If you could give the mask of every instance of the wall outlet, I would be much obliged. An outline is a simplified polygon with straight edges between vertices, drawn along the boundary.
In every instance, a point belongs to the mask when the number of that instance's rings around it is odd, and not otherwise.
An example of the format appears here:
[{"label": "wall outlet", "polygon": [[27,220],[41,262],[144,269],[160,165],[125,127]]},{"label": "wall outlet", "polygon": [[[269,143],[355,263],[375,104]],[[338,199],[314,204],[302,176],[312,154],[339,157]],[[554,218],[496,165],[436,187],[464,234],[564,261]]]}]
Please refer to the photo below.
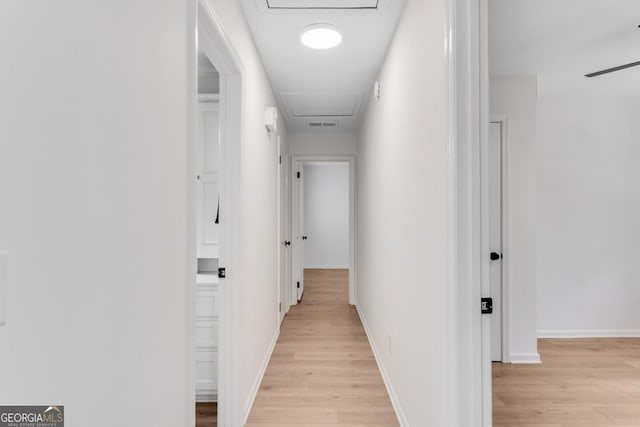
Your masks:
[{"label": "wall outlet", "polygon": [[391,333],[388,333],[388,351],[391,356],[392,354],[392,337]]}]

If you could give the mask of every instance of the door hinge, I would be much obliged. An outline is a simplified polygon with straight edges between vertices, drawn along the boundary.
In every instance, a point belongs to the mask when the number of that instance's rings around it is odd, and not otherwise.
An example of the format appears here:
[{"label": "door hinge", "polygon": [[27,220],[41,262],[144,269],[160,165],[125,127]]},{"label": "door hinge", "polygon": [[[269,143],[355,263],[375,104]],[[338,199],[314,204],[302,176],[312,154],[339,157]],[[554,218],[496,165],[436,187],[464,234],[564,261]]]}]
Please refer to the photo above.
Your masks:
[{"label": "door hinge", "polygon": [[279,312],[282,312],[282,304],[280,301],[279,306]]},{"label": "door hinge", "polygon": [[300,286],[300,282],[297,282],[297,287],[299,290]]},{"label": "door hinge", "polygon": [[282,164],[282,157],[283,156],[279,155],[279,164]]},{"label": "door hinge", "polygon": [[225,278],[226,276],[226,268],[218,268],[218,277],[221,278]]},{"label": "door hinge", "polygon": [[481,298],[481,313],[484,314],[492,314],[493,312],[493,299],[491,298]]},{"label": "door hinge", "polygon": [[299,179],[301,178],[301,173],[298,171],[296,177],[297,175],[298,180]]}]

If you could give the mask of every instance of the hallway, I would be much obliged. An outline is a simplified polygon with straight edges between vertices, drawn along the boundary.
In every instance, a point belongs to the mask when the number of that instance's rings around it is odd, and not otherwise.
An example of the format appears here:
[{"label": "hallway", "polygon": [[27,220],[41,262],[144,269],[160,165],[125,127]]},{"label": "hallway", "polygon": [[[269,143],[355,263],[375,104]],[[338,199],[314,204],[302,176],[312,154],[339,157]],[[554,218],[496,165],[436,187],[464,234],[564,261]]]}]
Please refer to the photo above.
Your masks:
[{"label": "hallway", "polygon": [[248,420],[247,427],[295,427],[332,425],[347,426],[399,426],[364,330],[355,308],[348,305],[348,270],[305,270],[305,292],[301,303],[292,307],[282,326],[281,333]]}]

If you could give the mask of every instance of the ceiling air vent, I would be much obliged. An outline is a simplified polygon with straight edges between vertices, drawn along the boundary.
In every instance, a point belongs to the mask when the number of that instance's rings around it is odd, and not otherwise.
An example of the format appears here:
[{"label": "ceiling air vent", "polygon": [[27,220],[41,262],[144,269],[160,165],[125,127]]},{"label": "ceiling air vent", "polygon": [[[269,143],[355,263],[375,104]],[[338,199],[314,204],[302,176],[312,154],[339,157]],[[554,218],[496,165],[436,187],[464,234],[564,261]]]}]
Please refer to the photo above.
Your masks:
[{"label": "ceiling air vent", "polygon": [[335,127],[339,126],[337,121],[323,121],[321,122],[315,121],[311,122],[308,122],[309,127],[314,128]]}]

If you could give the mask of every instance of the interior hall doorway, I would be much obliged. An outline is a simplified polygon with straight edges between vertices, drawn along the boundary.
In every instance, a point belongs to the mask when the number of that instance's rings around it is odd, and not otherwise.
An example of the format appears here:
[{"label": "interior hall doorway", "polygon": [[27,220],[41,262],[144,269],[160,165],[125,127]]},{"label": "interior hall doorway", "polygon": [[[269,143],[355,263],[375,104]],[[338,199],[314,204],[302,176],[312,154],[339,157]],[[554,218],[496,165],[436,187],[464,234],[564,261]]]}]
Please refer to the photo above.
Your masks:
[{"label": "interior hall doorway", "polygon": [[191,201],[194,236],[193,242],[196,268],[195,280],[187,286],[189,323],[186,342],[189,359],[193,361],[187,369],[188,389],[187,399],[194,403],[193,422],[189,425],[204,426],[233,426],[241,424],[241,404],[235,394],[239,374],[233,316],[238,312],[233,283],[241,252],[237,219],[239,214],[239,169],[241,136],[242,66],[221,27],[217,15],[207,0],[198,0],[194,18],[194,42],[191,60],[195,79],[192,109],[190,180],[193,184]]},{"label": "interior hall doorway", "polygon": [[294,157],[292,159],[292,233],[291,305],[297,304],[304,299],[305,283],[305,275],[326,271],[344,270],[348,277],[348,303],[354,306],[356,297],[354,264],[355,260],[355,163],[353,157]]}]

